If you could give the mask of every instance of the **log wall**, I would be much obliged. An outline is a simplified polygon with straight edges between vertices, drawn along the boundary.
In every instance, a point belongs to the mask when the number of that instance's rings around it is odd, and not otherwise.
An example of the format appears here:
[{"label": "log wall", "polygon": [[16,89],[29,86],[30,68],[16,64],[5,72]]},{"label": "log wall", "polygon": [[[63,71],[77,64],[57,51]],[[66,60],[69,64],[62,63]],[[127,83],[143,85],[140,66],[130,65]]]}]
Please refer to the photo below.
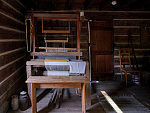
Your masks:
[{"label": "log wall", "polygon": [[25,38],[25,26],[24,22],[25,16],[24,18],[25,8],[22,3],[18,0],[0,0],[0,112],[2,113],[6,113],[8,109],[11,98],[11,96],[21,89],[25,85],[24,80],[25,82],[25,63],[26,57]]},{"label": "log wall", "polygon": [[[145,70],[148,68],[148,65],[150,61],[150,12],[144,11],[99,11],[101,12],[96,12],[90,13],[90,12],[85,14],[87,18],[92,20],[93,22],[94,20],[101,21],[106,20],[113,21],[113,29],[114,35],[113,33],[114,39],[114,44],[113,42],[114,52],[114,71],[116,75],[121,75],[120,74],[120,68],[119,53],[118,51],[120,47],[128,47],[128,38],[130,35],[130,39],[132,38],[135,51],[135,52],[140,69]],[[133,57],[131,54],[131,59],[133,59]],[[121,76],[117,76],[119,77]]]}]

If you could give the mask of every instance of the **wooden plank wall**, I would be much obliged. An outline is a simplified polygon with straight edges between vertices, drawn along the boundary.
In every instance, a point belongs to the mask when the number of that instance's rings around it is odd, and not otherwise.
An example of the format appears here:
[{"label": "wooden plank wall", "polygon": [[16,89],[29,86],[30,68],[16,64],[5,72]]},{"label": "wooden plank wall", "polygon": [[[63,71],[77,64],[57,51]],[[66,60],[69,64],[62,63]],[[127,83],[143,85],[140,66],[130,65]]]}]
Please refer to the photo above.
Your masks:
[{"label": "wooden plank wall", "polygon": [[[119,55],[118,51],[120,47],[128,47],[128,36],[131,35],[130,38],[132,38],[133,42],[133,44],[134,48],[138,63],[139,68],[143,70],[143,67],[145,67],[145,62],[149,62],[148,60],[150,57],[150,22],[150,18],[145,16],[144,17],[144,12],[142,17],[134,17],[134,15],[138,15],[140,16],[140,14],[136,13],[138,14],[133,13],[132,18],[115,18],[113,19],[114,37],[114,71],[116,75],[120,75],[120,68]],[[133,55],[131,55],[131,60],[133,60]],[[148,61],[145,61],[146,60]]]},{"label": "wooden plank wall", "polygon": [[11,100],[11,96],[21,89],[20,88],[24,86],[25,74],[25,64],[26,56],[25,37],[25,23],[24,25],[25,16],[24,18],[25,8],[22,3],[18,0],[0,0],[0,112],[2,113],[6,113],[8,109],[10,100]]},{"label": "wooden plank wall", "polygon": [[89,54],[87,53],[89,53],[88,44],[89,40],[88,29],[88,20],[87,22],[86,20],[82,22],[82,24],[80,34],[80,44],[81,52],[83,52],[83,57],[82,55],[81,59],[86,60],[90,59],[89,58]]},{"label": "wooden plank wall", "polygon": [[[86,12],[85,14],[87,19],[88,17],[89,21],[91,19],[92,21],[96,20],[97,21],[101,21],[106,20],[113,21],[113,29],[114,35],[113,33],[114,39],[114,44],[113,42],[114,48],[114,71],[116,75],[121,75],[120,74],[120,70],[119,57],[118,51],[120,47],[128,47],[128,34],[130,34],[132,39],[133,39],[134,49],[135,47],[135,52],[138,62],[140,68],[143,68],[145,66],[145,62],[150,62],[150,12],[148,11],[101,11],[97,12]],[[133,58],[133,56],[130,57]],[[119,77],[121,76],[117,76]]]}]

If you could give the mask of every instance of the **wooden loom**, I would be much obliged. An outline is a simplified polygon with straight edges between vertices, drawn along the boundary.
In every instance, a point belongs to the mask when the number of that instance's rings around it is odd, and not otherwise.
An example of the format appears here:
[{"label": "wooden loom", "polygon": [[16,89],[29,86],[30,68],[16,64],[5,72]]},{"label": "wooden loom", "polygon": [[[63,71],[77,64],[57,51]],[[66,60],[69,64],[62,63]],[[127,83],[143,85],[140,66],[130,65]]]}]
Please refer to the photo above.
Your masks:
[{"label": "wooden loom", "polygon": [[[31,61],[27,61],[26,65],[27,73],[27,79],[26,83],[28,83],[28,90],[29,96],[31,91],[32,103],[32,112],[35,113],[37,112],[36,103],[36,88],[81,88],[82,102],[82,113],[86,113],[86,104],[90,105],[91,102],[90,97],[90,87],[89,82],[90,84],[89,75],[89,66],[87,61],[86,70],[86,74],[85,74],[82,76],[32,76],[32,67],[37,66],[37,67],[41,67],[45,65],[43,60],[39,60],[35,59],[35,56],[77,56],[78,58],[78,60],[80,60],[80,56],[82,56],[82,52],[80,52],[80,28],[79,15],[77,14],[49,14],[33,13],[31,18],[32,26],[32,34],[33,48],[33,52],[30,53],[31,56],[33,56],[33,58]],[[35,18],[41,20],[42,28],[42,33],[70,33],[70,21],[76,21],[77,33],[77,48],[64,48],[62,49],[69,50],[77,50],[77,52],[36,52],[36,48],[41,49],[61,49],[63,48],[43,47],[36,47],[35,44],[35,28],[34,24]],[[52,20],[67,20],[68,22],[68,30],[44,30],[44,26],[43,22],[45,19]],[[87,102],[85,103],[85,84],[87,84],[87,91],[86,89]]]}]

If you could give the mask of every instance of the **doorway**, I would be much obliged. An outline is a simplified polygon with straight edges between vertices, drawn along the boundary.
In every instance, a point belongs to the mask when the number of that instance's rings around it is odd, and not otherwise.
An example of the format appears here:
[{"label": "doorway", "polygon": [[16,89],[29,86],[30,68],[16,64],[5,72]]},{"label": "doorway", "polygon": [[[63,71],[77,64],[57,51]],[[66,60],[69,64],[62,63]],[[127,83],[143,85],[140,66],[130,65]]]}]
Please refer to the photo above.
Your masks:
[{"label": "doorway", "polygon": [[112,22],[108,21],[95,21],[90,23],[91,39],[91,71],[92,77],[90,78],[94,81],[105,80],[112,79],[113,75],[113,45],[113,35]]}]

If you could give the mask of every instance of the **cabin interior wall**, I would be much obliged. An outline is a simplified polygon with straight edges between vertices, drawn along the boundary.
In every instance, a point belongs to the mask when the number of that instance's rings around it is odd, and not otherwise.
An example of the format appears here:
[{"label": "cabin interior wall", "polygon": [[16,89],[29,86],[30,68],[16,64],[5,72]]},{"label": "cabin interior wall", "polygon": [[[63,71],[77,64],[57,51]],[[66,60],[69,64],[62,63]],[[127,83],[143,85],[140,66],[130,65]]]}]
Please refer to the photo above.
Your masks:
[{"label": "cabin interior wall", "polygon": [[17,0],[0,0],[0,112],[2,113],[6,113],[8,109],[11,98],[12,95],[17,94],[24,87],[25,87],[26,72],[25,70],[26,52],[25,33],[25,22],[24,24],[25,18],[25,8],[23,4]]}]

